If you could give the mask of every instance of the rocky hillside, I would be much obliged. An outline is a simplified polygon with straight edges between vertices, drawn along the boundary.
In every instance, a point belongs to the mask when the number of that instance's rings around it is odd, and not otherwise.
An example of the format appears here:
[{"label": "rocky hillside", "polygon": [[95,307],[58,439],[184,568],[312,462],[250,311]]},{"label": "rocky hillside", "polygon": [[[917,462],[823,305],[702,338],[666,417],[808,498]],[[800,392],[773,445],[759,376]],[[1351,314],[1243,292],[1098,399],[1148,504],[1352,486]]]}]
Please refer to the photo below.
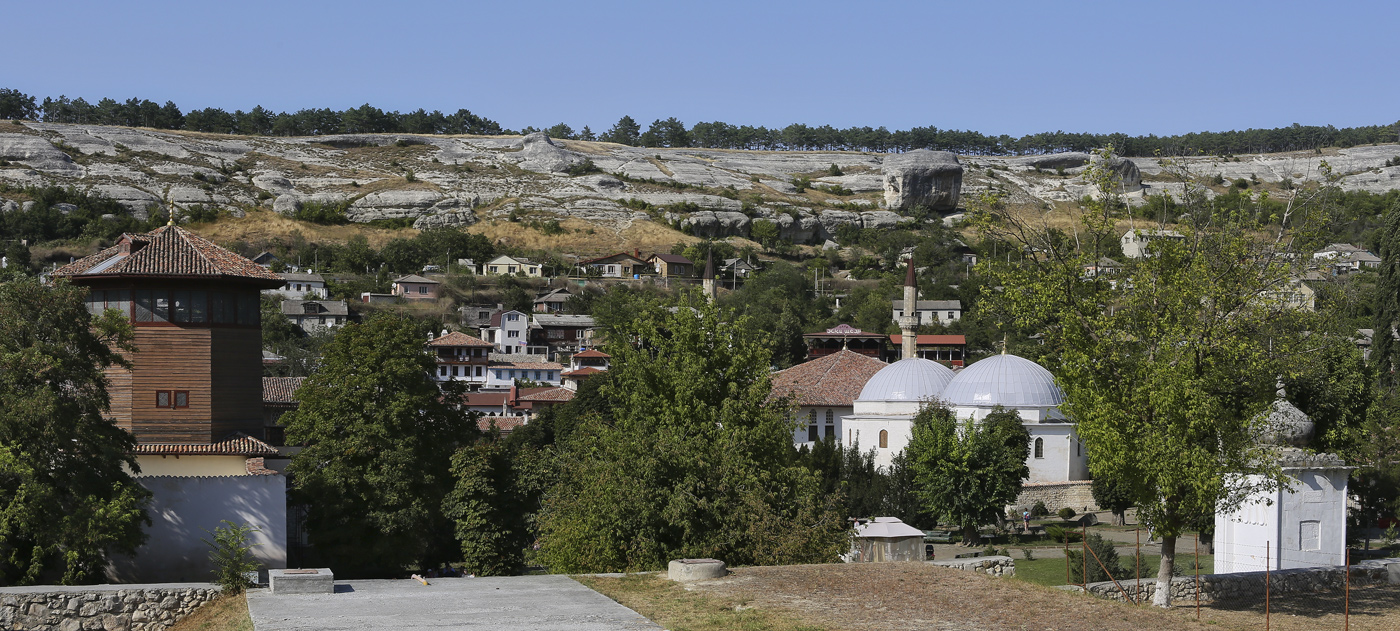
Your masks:
[{"label": "rocky hillside", "polygon": [[[890,229],[902,220],[900,212],[920,204],[950,214],[962,207],[967,197],[989,188],[1006,191],[1014,202],[1033,204],[1072,201],[1092,190],[1080,175],[1093,156],[1078,153],[1028,157],[955,156],[944,152],[920,151],[898,154],[637,148],[606,143],[552,140],[541,134],[519,137],[348,135],[289,138],[228,136],[115,127],[0,122],[0,182],[15,185],[61,185],[93,190],[121,202],[139,216],[154,207],[213,208],[239,215],[256,206],[291,215],[308,210],[342,212],[353,223],[397,218],[418,227],[469,225],[486,221],[578,218],[605,229],[621,230],[638,222],[661,220],[698,236],[749,236],[756,220],[776,225],[779,237],[797,243],[821,243],[843,225]],[[1198,176],[1250,180],[1266,185],[1320,179],[1323,159],[1340,175],[1342,187],[1380,192],[1400,187],[1400,166],[1385,166],[1400,154],[1400,145],[1385,145],[1306,153],[1185,159],[1184,163]],[[1131,159],[1110,164],[1132,200],[1178,189],[1157,159]],[[0,210],[17,208],[16,202],[0,198]]]}]

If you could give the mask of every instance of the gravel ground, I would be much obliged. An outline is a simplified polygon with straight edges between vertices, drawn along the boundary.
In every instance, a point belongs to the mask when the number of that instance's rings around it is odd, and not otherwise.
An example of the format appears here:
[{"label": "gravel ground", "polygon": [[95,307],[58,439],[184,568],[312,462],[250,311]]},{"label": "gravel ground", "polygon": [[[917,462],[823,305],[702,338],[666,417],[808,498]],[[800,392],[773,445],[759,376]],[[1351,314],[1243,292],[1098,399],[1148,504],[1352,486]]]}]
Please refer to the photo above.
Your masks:
[{"label": "gravel ground", "polygon": [[813,624],[847,630],[927,629],[961,631],[998,629],[1095,631],[1185,629],[1219,629],[1223,626],[1199,624],[1177,611],[1165,611],[1102,600],[1011,580],[917,563],[878,563],[736,568],[728,578],[693,584],[693,589],[745,600],[753,607],[784,610]]}]

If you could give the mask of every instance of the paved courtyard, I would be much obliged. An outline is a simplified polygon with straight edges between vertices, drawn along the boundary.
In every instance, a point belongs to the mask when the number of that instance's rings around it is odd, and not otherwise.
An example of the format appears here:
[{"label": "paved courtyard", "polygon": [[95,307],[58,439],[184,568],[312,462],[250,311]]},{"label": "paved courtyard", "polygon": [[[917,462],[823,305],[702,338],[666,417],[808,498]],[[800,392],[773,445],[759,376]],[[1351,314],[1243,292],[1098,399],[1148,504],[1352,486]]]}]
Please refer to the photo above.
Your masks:
[{"label": "paved courtyard", "polygon": [[434,629],[451,629],[619,631],[662,629],[628,608],[562,575],[509,577],[429,579],[428,587],[414,580],[336,580],[336,594],[274,596],[264,589],[250,591],[247,600],[255,631]]}]

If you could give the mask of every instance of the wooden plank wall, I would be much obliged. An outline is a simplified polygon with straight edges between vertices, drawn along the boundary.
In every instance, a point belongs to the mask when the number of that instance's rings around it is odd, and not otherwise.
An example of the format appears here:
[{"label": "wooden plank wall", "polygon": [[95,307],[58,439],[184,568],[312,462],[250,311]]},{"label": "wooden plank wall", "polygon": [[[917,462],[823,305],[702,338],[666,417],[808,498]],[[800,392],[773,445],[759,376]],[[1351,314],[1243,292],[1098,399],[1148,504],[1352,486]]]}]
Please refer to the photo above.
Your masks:
[{"label": "wooden plank wall", "polygon": [[210,417],[213,440],[221,440],[237,430],[259,439],[263,438],[262,347],[261,329],[229,328],[212,328],[212,376],[211,391],[213,406]]},{"label": "wooden plank wall", "polygon": [[[133,366],[130,390],[131,430],[139,443],[155,443],[206,444],[213,440],[211,430],[211,328],[137,327],[135,340],[138,351],[131,359]],[[189,392],[189,407],[180,409],[157,408],[156,393],[161,390],[185,390]]]}]

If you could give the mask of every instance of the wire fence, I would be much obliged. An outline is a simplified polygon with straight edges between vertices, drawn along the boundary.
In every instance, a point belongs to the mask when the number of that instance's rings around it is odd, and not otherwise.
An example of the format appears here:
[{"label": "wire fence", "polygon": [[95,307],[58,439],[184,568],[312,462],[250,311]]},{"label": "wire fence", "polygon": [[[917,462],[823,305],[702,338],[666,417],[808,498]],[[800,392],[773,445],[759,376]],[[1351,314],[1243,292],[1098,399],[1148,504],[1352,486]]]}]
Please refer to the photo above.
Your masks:
[{"label": "wire fence", "polygon": [[[1257,543],[1232,542],[1223,556],[1196,536],[1178,538],[1175,553],[1176,571],[1170,583],[1170,602],[1177,612],[1205,624],[1233,628],[1281,631],[1335,629],[1345,631],[1400,630],[1400,561],[1371,550],[1347,548],[1326,553],[1308,539],[1280,541],[1265,540]],[[1152,604],[1157,591],[1158,564],[1143,564],[1144,531],[1135,532],[1136,551],[1131,558],[1121,557],[1113,542],[1105,542],[1082,527],[1075,542],[1068,531],[1064,537],[1066,583],[1101,597],[1145,605]]]}]

